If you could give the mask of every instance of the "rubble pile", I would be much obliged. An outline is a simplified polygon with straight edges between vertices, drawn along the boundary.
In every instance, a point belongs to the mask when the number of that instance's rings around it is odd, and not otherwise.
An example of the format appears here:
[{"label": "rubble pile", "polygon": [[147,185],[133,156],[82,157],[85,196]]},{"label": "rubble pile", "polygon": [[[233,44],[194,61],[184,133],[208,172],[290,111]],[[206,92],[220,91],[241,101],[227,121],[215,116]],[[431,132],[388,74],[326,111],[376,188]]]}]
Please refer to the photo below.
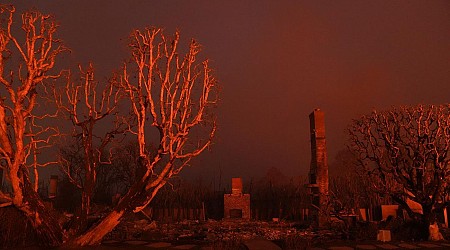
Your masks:
[{"label": "rubble pile", "polygon": [[202,221],[191,221],[187,220],[175,223],[160,223],[143,219],[142,220],[128,221],[123,222],[112,232],[106,238],[110,240],[149,240],[173,242],[193,242],[212,243],[221,241],[225,242],[232,241],[243,241],[258,238],[262,238],[273,241],[291,238],[301,238],[306,240],[310,240],[317,237],[320,233],[305,229],[297,229],[292,224],[285,222],[270,222],[256,221],[228,220],[218,221],[214,220]]}]

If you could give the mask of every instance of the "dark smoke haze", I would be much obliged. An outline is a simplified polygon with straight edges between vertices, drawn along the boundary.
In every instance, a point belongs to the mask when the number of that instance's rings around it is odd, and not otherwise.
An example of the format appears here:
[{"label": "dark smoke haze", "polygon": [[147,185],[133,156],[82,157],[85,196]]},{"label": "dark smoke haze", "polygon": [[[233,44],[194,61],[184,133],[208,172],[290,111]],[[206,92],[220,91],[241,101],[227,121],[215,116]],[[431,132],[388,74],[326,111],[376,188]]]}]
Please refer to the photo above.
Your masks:
[{"label": "dark smoke haze", "polygon": [[184,170],[191,176],[203,176],[206,180],[222,171],[222,178],[226,180],[232,176],[255,177],[261,176],[271,167],[276,167],[289,176],[306,175],[310,165],[309,126],[308,115],[315,107],[325,111],[329,162],[333,162],[336,152],[343,148],[346,140],[345,129],[351,120],[361,114],[370,112],[373,107],[381,109],[395,105],[425,103],[433,104],[450,102],[450,1],[266,1],[145,1],[141,0],[115,1],[14,1],[19,12],[33,7],[45,13],[52,13],[60,22],[60,35],[73,52],[64,59],[73,64],[92,62],[105,78],[121,66],[121,60],[126,57],[126,37],[132,29],[148,26],[164,27],[167,34],[179,29],[185,44],[193,37],[203,45],[203,55],[211,59],[222,88],[218,114],[220,130],[214,147],[194,162],[192,168]]}]

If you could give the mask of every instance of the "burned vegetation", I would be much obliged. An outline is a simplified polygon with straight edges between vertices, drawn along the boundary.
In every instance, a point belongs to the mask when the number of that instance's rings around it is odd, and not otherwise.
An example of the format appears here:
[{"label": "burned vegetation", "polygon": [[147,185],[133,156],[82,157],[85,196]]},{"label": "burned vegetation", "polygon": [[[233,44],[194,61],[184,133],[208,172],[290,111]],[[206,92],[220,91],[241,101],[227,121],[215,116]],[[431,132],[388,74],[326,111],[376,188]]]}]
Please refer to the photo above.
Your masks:
[{"label": "burned vegetation", "polygon": [[[148,205],[159,191],[172,177],[177,176],[190,161],[209,147],[216,132],[214,112],[217,100],[216,81],[207,60],[199,57],[200,45],[193,40],[183,50],[178,32],[167,37],[160,28],[148,28],[133,31],[129,38],[130,57],[107,83],[98,82],[94,75],[94,66],[79,67],[79,79],[69,70],[58,69],[60,55],[68,50],[57,36],[58,25],[51,16],[33,10],[18,15],[14,6],[0,5],[0,79],[2,95],[0,101],[0,151],[1,167],[8,189],[0,192],[3,207],[10,206],[20,211],[27,223],[32,227],[41,243],[48,246],[57,246],[64,243],[80,246],[98,244],[121,220],[126,213],[137,213]],[[88,226],[88,216],[92,210],[91,200],[99,186],[97,178],[102,165],[111,165],[113,160],[112,152],[125,140],[136,145],[135,172],[113,209],[95,225]],[[64,230],[39,193],[39,168],[51,164],[60,165],[65,177],[81,192],[81,208],[76,212],[74,227]],[[60,157],[38,157],[36,155],[65,140],[77,144],[76,155],[60,154]],[[65,131],[67,124],[71,124],[71,129]],[[120,102],[123,109],[117,108]]]}]

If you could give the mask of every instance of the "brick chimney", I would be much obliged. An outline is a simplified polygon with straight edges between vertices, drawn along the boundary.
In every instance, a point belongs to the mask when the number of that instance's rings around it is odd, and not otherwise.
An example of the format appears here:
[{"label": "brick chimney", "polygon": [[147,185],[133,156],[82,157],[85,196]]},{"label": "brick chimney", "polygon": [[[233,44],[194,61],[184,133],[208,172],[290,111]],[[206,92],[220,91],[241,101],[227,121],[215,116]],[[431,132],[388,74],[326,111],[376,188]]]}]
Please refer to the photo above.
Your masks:
[{"label": "brick chimney", "polygon": [[242,179],[240,178],[232,178],[232,194],[235,195],[241,195],[242,193],[243,186],[242,181]]},{"label": "brick chimney", "polygon": [[224,194],[224,219],[250,219],[251,215],[250,206],[250,194],[243,194],[243,185],[242,178],[232,178],[232,189],[231,194]]},{"label": "brick chimney", "polygon": [[316,109],[309,115],[310,123],[311,147],[311,161],[309,177],[309,187],[311,190],[311,195],[313,223],[318,227],[323,227],[327,222],[328,213],[326,209],[328,201],[328,193],[329,183],[328,172],[327,153],[325,135],[325,120],[324,113],[320,109]]},{"label": "brick chimney", "polygon": [[48,190],[48,197],[51,198],[55,198],[57,194],[58,176],[56,175],[51,175]]}]

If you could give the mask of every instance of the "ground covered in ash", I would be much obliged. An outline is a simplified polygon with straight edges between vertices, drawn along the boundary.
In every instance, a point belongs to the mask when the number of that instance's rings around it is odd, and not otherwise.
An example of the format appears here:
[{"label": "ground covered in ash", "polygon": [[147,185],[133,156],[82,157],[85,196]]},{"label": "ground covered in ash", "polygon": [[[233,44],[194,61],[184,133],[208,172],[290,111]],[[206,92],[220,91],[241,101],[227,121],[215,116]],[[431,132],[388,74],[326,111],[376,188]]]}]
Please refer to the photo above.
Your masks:
[{"label": "ground covered in ash", "polygon": [[[179,222],[168,222],[164,223],[142,219],[128,220],[123,222],[105,238],[105,242],[115,241],[120,242],[138,240],[150,242],[167,242],[173,245],[192,244],[199,246],[207,246],[213,249],[243,249],[244,242],[254,239],[263,239],[271,241],[283,249],[306,249],[312,247],[320,247],[332,245],[358,244],[367,243],[376,243],[378,229],[387,229],[392,231],[392,240],[399,242],[413,242],[422,240],[410,238],[410,235],[404,235],[405,227],[394,223],[388,224],[384,222],[379,223],[369,222],[371,223],[358,222],[352,226],[338,222],[326,230],[314,230],[304,224],[284,221],[273,221],[269,222],[261,221],[235,220],[208,220],[204,221],[192,220],[186,220]],[[450,230],[442,227],[441,231],[446,239],[450,239]]]},{"label": "ground covered in ash", "polygon": [[272,241],[281,247],[294,247],[293,245],[311,246],[314,242],[331,240],[337,238],[342,238],[342,234],[334,230],[328,230],[314,231],[300,224],[284,222],[269,222],[257,221],[235,220],[224,220],[218,221],[214,220],[200,221],[185,220],[185,221],[169,223],[161,223],[143,219],[139,220],[122,222],[118,227],[105,238],[105,242],[111,241],[138,240],[165,242],[170,242],[176,244],[193,244],[209,246],[213,246],[230,247],[242,245],[242,242],[254,239],[264,239]]}]

